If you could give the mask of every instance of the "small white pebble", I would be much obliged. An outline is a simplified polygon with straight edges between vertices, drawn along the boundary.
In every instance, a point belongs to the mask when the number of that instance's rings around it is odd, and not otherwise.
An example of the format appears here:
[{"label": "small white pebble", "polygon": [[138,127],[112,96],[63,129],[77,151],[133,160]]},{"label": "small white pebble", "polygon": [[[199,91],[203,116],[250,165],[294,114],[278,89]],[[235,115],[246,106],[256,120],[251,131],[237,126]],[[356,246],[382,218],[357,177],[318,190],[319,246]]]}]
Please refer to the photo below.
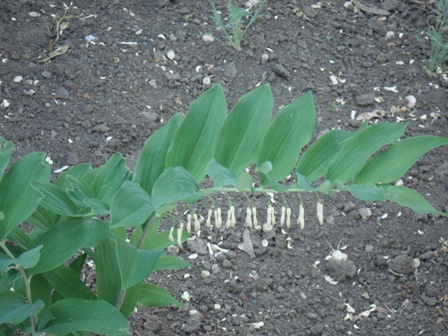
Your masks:
[{"label": "small white pebble", "polygon": [[188,302],[189,300],[190,302],[190,294],[186,291],[182,294],[181,298]]},{"label": "small white pebble", "polygon": [[204,77],[203,82],[204,85],[209,85],[211,84],[211,80],[210,77],[206,76],[208,77]]},{"label": "small white pebble", "polygon": [[169,50],[167,53],[167,57],[171,60],[173,60],[175,57],[175,52],[173,50]]},{"label": "small white pebble", "polygon": [[205,278],[209,277],[211,273],[207,270],[203,270],[201,271],[201,275],[204,279]]},{"label": "small white pebble", "polygon": [[20,83],[23,79],[23,77],[21,76],[18,76],[14,77],[13,81],[16,83]]}]

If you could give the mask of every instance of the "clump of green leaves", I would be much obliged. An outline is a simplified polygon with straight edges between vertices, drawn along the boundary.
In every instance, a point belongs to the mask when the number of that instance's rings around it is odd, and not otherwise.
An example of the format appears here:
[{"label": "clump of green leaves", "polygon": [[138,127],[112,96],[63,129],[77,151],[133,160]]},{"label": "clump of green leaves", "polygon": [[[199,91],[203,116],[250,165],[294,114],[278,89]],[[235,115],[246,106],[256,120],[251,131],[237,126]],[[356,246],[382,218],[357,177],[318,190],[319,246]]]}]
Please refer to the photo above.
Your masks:
[{"label": "clump of green leaves", "polygon": [[221,13],[216,6],[216,0],[208,0],[213,10],[213,18],[218,30],[222,31],[225,37],[226,42],[238,51],[241,50],[241,41],[249,28],[262,14],[262,10],[267,0],[262,0],[254,2],[253,6],[250,11],[238,5],[236,5],[230,0],[227,4],[228,17],[224,20]]},{"label": "clump of green leaves", "polygon": [[421,45],[428,58],[427,60],[426,69],[430,74],[435,74],[446,69],[445,64],[448,60],[448,41],[447,37],[448,33],[448,0],[435,0],[435,4],[437,13],[436,21],[436,25],[426,32],[426,38],[430,46],[428,46],[419,39]]},{"label": "clump of green leaves", "polygon": [[[448,215],[437,210],[414,190],[393,184],[426,152],[438,146],[448,144],[448,139],[434,136],[411,137],[401,140],[407,124],[383,123],[372,125],[365,123],[355,132],[332,130],[314,142],[300,155],[313,136],[315,125],[314,103],[310,92],[281,108],[273,119],[273,99],[270,87],[266,84],[244,95],[228,113],[222,86],[218,85],[208,90],[192,103],[185,118],[177,114],[147,140],[133,172],[127,170],[125,159],[116,153],[101,167],[93,168],[88,164],[80,164],[61,174],[54,182],[50,182],[50,167],[44,162],[44,153],[32,153],[19,160],[5,173],[14,145],[0,136],[0,335],[12,335],[20,329],[26,334],[73,335],[129,335],[127,320],[137,305],[155,307],[171,304],[182,307],[166,290],[147,282],[153,272],[181,268],[190,264],[164,253],[164,249],[176,242],[180,245],[189,237],[180,224],[180,229],[160,232],[160,223],[180,202],[193,203],[202,197],[219,192],[252,194],[257,193],[331,193],[346,191],[364,201],[392,201],[419,212]],[[245,169],[254,162],[259,182],[255,183],[254,176]],[[200,188],[201,183],[207,175],[213,182],[212,187]],[[289,223],[291,212],[289,208],[281,211]],[[322,203],[318,202],[318,217],[322,223]],[[285,184],[284,179],[292,174],[293,180]],[[303,225],[303,206],[299,218]],[[85,274],[94,274],[86,281]]]}]

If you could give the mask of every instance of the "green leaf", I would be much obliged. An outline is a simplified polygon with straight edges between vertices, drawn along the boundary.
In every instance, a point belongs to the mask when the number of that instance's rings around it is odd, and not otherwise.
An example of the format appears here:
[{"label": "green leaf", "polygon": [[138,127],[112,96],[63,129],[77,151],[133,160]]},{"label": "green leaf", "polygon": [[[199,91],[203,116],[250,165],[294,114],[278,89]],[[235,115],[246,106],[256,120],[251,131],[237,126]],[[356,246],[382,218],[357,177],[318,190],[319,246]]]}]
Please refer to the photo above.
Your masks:
[{"label": "green leaf", "polygon": [[353,179],[361,170],[369,157],[385,145],[395,141],[402,135],[407,125],[406,123],[401,124],[379,123],[368,127],[357,132],[344,143],[333,159],[328,168],[326,174],[326,178],[333,182],[338,180],[343,183]]},{"label": "green leaf", "polygon": [[[257,166],[269,160],[272,165],[272,170],[269,174],[270,179],[274,181],[278,181],[283,179],[289,175],[295,167],[300,153],[302,149],[309,141],[313,134],[315,126],[315,110],[311,92],[310,91],[290,104],[282,108],[278,113],[266,134],[261,144],[257,158]],[[262,184],[265,184],[262,178]]]},{"label": "green leaf", "polygon": [[361,185],[352,184],[347,186],[350,193],[355,197],[363,201],[369,202],[378,201],[384,202],[386,199],[383,188],[379,187],[372,183],[369,183]]},{"label": "green leaf", "polygon": [[178,258],[173,256],[169,256],[164,252],[159,258],[155,267],[152,272],[156,272],[162,270],[174,270],[191,266],[191,264]]},{"label": "green leaf", "polygon": [[143,284],[141,295],[138,302],[139,306],[150,307],[163,307],[171,304],[176,306],[180,308],[186,309],[186,306],[181,303],[172,297],[169,292],[162,288],[152,284]]},{"label": "green leaf", "polygon": [[129,335],[128,328],[128,323],[125,317],[114,307],[105,301],[99,300],[64,299],[56,302],[47,308],[54,317],[42,330],[39,330],[40,333],[46,333],[56,335],[65,335],[72,332],[81,331],[88,331],[96,334],[117,336],[122,335]]},{"label": "green leaf", "polygon": [[171,202],[180,201],[193,202],[200,198],[202,194],[199,191],[199,187],[194,178],[184,167],[170,167],[164,171],[154,184],[152,192],[153,203],[155,208],[157,209],[166,204]]},{"label": "green leaf", "polygon": [[216,188],[232,185],[236,184],[237,176],[229,169],[224,167],[218,163],[213,159],[207,164],[206,169],[206,173],[213,181]]},{"label": "green leaf", "polygon": [[271,121],[273,103],[272,92],[268,83],[242,96],[227,117],[215,141],[213,149],[213,155],[216,161],[221,165],[229,169],[237,175],[247,167],[250,163],[255,162],[260,144],[268,129]]},{"label": "green leaf", "polygon": [[54,183],[64,189],[68,189],[71,187],[71,183],[68,179],[69,177],[73,177],[79,180],[83,178],[88,172],[92,171],[91,165],[89,164],[80,164],[75,166],[74,166],[69,169],[65,171],[58,177]]},{"label": "green leaf", "polygon": [[190,105],[188,113],[176,133],[167,152],[166,167],[171,167],[182,166],[192,174],[198,183],[205,177],[205,167],[212,157],[212,145],[217,135],[222,126],[227,115],[227,109],[226,102],[221,85],[216,85],[204,93]]},{"label": "green leaf", "polygon": [[30,181],[38,181],[43,182],[49,180],[50,174],[50,167],[43,161],[44,153],[31,153],[16,162],[0,181],[0,210],[3,214],[4,219],[0,221],[0,241],[4,240],[8,234],[15,226],[24,221],[32,214],[37,207],[40,197],[40,193],[31,186]]},{"label": "green leaf", "polygon": [[430,150],[439,146],[448,144],[448,139],[434,136],[419,136],[405,139],[391,145],[384,151],[376,155],[371,159],[367,163],[355,179],[355,183],[360,184],[368,182],[379,183],[389,183],[395,181],[403,176],[421,156]]},{"label": "green leaf", "polygon": [[311,183],[320,177],[324,176],[330,162],[339,150],[343,143],[354,133],[341,130],[332,130],[319,138],[305,151],[300,159],[296,169],[299,174],[307,178]]},{"label": "green leaf", "polygon": [[40,252],[41,256],[37,265],[29,270],[30,275],[46,272],[54,269],[66,262],[75,252],[82,248],[94,247],[101,243],[110,234],[110,230],[106,222],[98,220],[73,218],[62,221],[39,237],[32,241],[31,248],[41,245],[44,245]]},{"label": "green leaf", "polygon": [[14,149],[14,144],[9,141],[5,141],[5,139],[4,138],[0,136],[0,181],[5,170],[9,163],[10,157],[11,154]]},{"label": "green leaf", "polygon": [[46,306],[50,304],[51,304],[52,294],[53,296],[54,292],[53,288],[48,282],[42,274],[38,274],[34,276],[31,279],[30,287],[32,295],[32,301],[35,302],[39,300],[43,301]]},{"label": "green leaf", "polygon": [[182,116],[180,114],[176,114],[171,118],[167,124],[154,133],[151,137],[146,140],[144,147],[138,159],[132,179],[133,182],[139,184],[147,193],[151,194],[153,186],[156,181],[163,172],[164,172],[167,152],[171,142],[176,132],[180,126],[183,120]]},{"label": "green leaf", "polygon": [[73,269],[69,267],[63,265],[53,270],[42,274],[55,291],[63,298],[73,298],[93,300],[97,298],[86,286],[81,280],[78,273]]},{"label": "green leaf", "polygon": [[27,251],[23,253],[18,257],[14,259],[0,259],[0,272],[1,272],[5,271],[8,266],[12,264],[23,267],[24,269],[28,269],[34,267],[37,263],[39,261],[40,255],[40,251],[42,247],[42,245],[40,245],[35,248]]},{"label": "green leaf", "polygon": [[87,173],[82,179],[90,185],[94,193],[94,197],[103,201],[109,205],[122,183],[131,179],[131,174],[127,168],[125,159],[118,153],[112,156],[104,165]]},{"label": "green leaf", "polygon": [[79,203],[75,203],[72,199],[68,194],[67,191],[55,184],[47,182],[48,183],[43,183],[33,182],[32,184],[34,188],[40,192],[43,196],[43,198],[40,205],[47,209],[56,214],[69,217],[79,217],[87,215],[91,212],[91,208],[87,206],[83,205]]},{"label": "green leaf", "polygon": [[253,181],[254,183],[253,177],[248,173],[244,171],[238,176],[236,183],[235,182],[235,186],[238,190],[239,191],[243,191],[245,192],[250,191],[250,192],[254,190]]},{"label": "green leaf", "polygon": [[152,212],[154,212],[154,208],[151,197],[147,193],[146,191],[136,184],[130,181],[126,181],[122,185],[113,199],[111,203],[111,225],[113,228],[120,227],[125,227],[134,228],[143,224],[149,217]]},{"label": "green leaf", "polygon": [[156,251],[138,250],[136,247],[120,238],[116,238],[116,243],[118,262],[121,279],[121,289],[125,290],[145,280],[153,271],[158,259],[162,253],[162,251]]},{"label": "green leaf", "polygon": [[439,213],[424,197],[417,192],[404,186],[384,185],[381,187],[384,189],[385,195],[387,200],[394,202],[420,213]]},{"label": "green leaf", "polygon": [[115,243],[115,237],[110,237],[95,248],[95,252],[94,261],[96,269],[96,276],[97,292],[98,298],[106,301],[113,305],[115,305],[118,299],[121,288],[120,270],[118,264],[117,249]]},{"label": "green leaf", "polygon": [[11,293],[4,293],[0,294],[0,325],[4,323],[18,324],[24,321],[29,317],[38,313],[44,308],[44,303],[39,300],[31,304],[27,304],[24,299],[23,296],[17,293],[9,292]]},{"label": "green leaf", "polygon": [[28,223],[34,225],[38,228],[42,229],[43,230],[47,230],[51,228],[57,224],[60,220],[61,219],[61,215],[59,215],[48,209],[44,207],[40,204],[30,217],[27,220]]}]

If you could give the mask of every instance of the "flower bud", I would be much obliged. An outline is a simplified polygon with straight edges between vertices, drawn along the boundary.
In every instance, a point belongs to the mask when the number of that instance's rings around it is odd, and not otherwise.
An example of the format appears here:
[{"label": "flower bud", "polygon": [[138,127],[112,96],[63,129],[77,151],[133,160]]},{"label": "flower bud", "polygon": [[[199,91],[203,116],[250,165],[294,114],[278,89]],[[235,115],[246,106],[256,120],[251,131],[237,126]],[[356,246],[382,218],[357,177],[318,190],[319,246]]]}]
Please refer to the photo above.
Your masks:
[{"label": "flower bud", "polygon": [[219,229],[222,227],[221,208],[218,208],[218,209],[214,211],[215,219],[215,226],[218,230]]},{"label": "flower bud", "polygon": [[191,233],[191,218],[192,218],[191,214],[188,214],[187,217],[187,222],[186,229],[188,233]]},{"label": "flower bud", "polygon": [[173,235],[174,227],[171,227],[169,233],[169,240],[173,243],[174,243],[174,239]]},{"label": "flower bud", "polygon": [[286,211],[286,207],[282,206],[281,211],[281,215],[280,224],[281,228],[284,224],[285,222]]},{"label": "flower bud", "polygon": [[197,214],[195,214],[193,215],[194,225],[194,229],[197,233],[200,229],[200,222],[199,222]]},{"label": "flower bud", "polygon": [[180,249],[183,250],[182,241],[182,234],[184,226],[184,225],[185,224],[181,223],[179,228],[177,230],[177,244]]},{"label": "flower bud", "polygon": [[267,214],[266,223],[268,226],[272,226],[272,214],[271,216],[272,210],[272,206],[269,205],[267,209]]},{"label": "flower bud", "polygon": [[211,217],[213,213],[213,212],[210,208],[208,211],[208,214],[206,222],[206,227],[209,228],[210,228],[211,224]]},{"label": "flower bud", "polygon": [[261,228],[258,224],[257,215],[257,211],[256,207],[252,207],[253,221],[253,225],[255,230],[260,230]]},{"label": "flower bud", "polygon": [[298,219],[297,220],[297,225],[298,223],[301,229],[302,230],[303,230],[305,226],[304,217],[304,209],[303,204],[300,204],[299,211]]},{"label": "flower bud", "polygon": [[229,210],[227,212],[227,220],[225,226],[226,229],[229,229],[231,226],[231,219],[232,215],[230,207]]},{"label": "flower bud", "polygon": [[235,209],[233,205],[230,207],[231,213],[231,226],[232,228],[235,227],[237,222],[236,221],[235,213]]},{"label": "flower bud", "polygon": [[318,201],[317,206],[317,217],[320,225],[324,224],[323,223],[323,203],[320,201]]},{"label": "flower bud", "polygon": [[286,222],[287,228],[290,228],[291,224],[291,208],[288,207],[286,211]]},{"label": "flower bud", "polygon": [[251,207],[247,207],[246,212],[246,223],[247,227],[251,228],[253,227],[252,216],[252,212],[250,208]]}]

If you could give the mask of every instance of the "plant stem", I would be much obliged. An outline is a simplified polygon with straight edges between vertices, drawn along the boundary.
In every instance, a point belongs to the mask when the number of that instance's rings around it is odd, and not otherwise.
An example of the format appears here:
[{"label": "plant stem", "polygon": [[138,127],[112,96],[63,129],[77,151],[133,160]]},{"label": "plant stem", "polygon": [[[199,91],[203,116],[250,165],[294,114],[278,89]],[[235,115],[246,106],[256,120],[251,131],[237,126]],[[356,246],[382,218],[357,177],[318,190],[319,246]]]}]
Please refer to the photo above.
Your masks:
[{"label": "plant stem", "polygon": [[161,217],[156,214],[148,221],[148,222],[142,234],[136,247],[138,248],[136,249],[140,249],[147,234],[153,226]]},{"label": "plant stem", "polygon": [[[26,274],[25,270],[22,266],[16,265],[16,268],[20,273],[25,285],[26,291],[26,296],[28,304],[32,305],[32,297],[31,288],[30,284],[31,280]],[[9,257],[14,260],[16,259],[15,257],[7,247],[5,243],[4,242],[0,242],[0,246],[7,255]],[[36,324],[35,317],[34,315],[30,315],[30,322],[31,328],[33,333],[36,332]]]}]

